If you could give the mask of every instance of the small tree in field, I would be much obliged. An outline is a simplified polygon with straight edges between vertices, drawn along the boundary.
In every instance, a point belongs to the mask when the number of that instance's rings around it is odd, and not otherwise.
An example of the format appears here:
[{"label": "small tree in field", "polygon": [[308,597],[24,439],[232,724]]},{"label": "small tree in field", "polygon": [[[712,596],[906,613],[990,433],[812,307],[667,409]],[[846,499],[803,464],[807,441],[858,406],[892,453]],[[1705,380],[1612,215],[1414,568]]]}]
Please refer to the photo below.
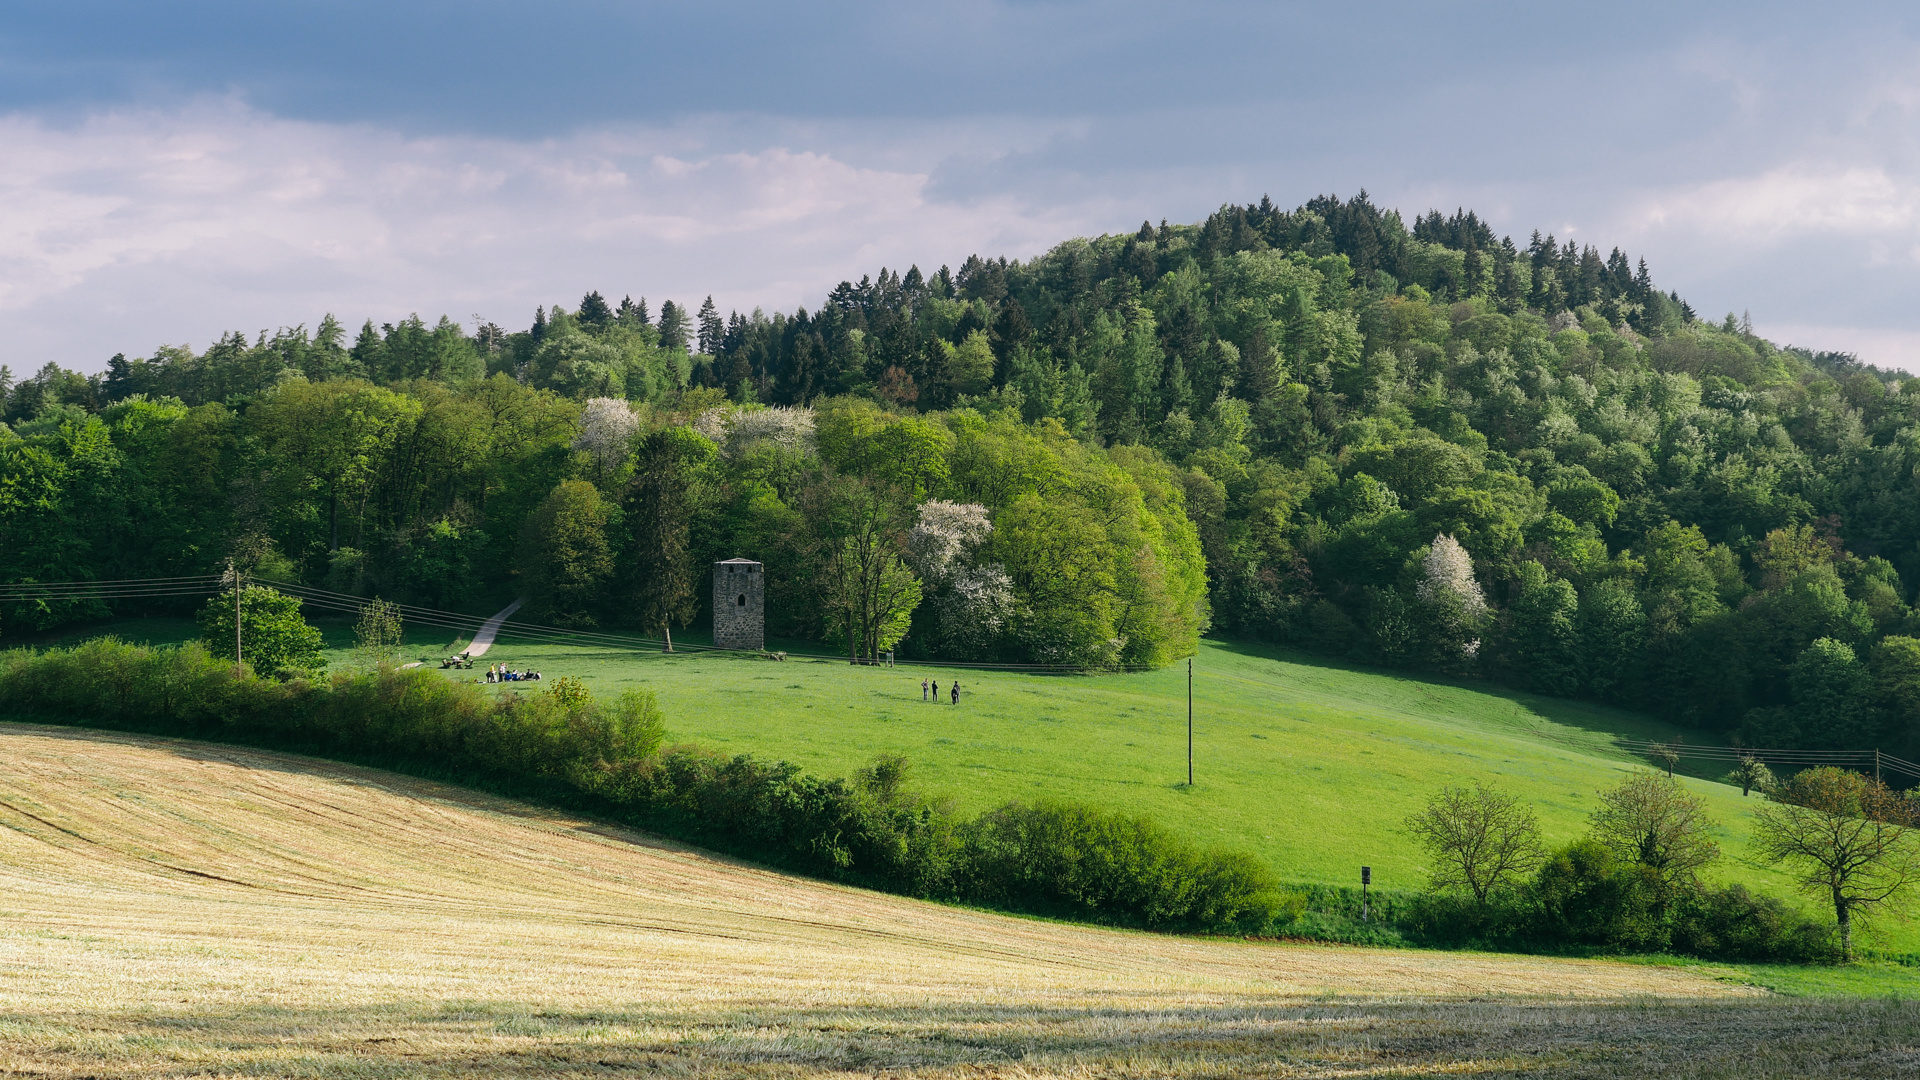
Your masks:
[{"label": "small tree in field", "polygon": [[[251,585],[239,589],[241,656],[257,673],[316,672],[324,667],[322,635],[300,615],[300,600],[267,587]],[[197,618],[207,649],[214,656],[235,660],[235,592],[217,594],[201,610]]]},{"label": "small tree in field", "polygon": [[1447,787],[1431,797],[1424,811],[1406,818],[1406,826],[1426,849],[1431,859],[1430,884],[1435,889],[1465,888],[1483,906],[1492,892],[1531,873],[1544,859],[1536,819],[1532,810],[1510,795],[1476,782],[1473,787]]},{"label": "small tree in field", "polygon": [[1920,879],[1920,833],[1912,803],[1887,787],[1881,780],[1829,766],[1801,771],[1771,795],[1775,803],[1756,811],[1755,839],[1763,856],[1790,864],[1802,889],[1833,904],[1843,957],[1851,958],[1853,916],[1894,900]]},{"label": "small tree in field", "polygon": [[1775,776],[1765,764],[1752,755],[1743,754],[1738,757],[1735,768],[1725,778],[1727,783],[1741,787],[1744,798],[1757,788],[1767,795],[1778,785]]},{"label": "small tree in field", "polygon": [[384,670],[397,666],[402,636],[402,620],[398,605],[376,598],[361,607],[355,629],[356,639],[355,658],[358,665],[366,668]]},{"label": "small tree in field", "polygon": [[584,707],[592,702],[591,694],[582,680],[573,676],[561,676],[545,692],[558,704],[570,709]]},{"label": "small tree in field", "polygon": [[1650,747],[1648,753],[1656,765],[1663,767],[1669,780],[1671,780],[1679,760],[1678,749],[1670,743],[1656,742]]},{"label": "small tree in field", "polygon": [[1601,806],[1590,817],[1593,836],[1626,862],[1647,866],[1658,876],[1663,898],[1671,897],[1679,888],[1696,882],[1699,870],[1718,856],[1720,850],[1708,834],[1713,825],[1700,798],[1686,791],[1676,780],[1650,773],[1636,773],[1611,791],[1601,793]]}]

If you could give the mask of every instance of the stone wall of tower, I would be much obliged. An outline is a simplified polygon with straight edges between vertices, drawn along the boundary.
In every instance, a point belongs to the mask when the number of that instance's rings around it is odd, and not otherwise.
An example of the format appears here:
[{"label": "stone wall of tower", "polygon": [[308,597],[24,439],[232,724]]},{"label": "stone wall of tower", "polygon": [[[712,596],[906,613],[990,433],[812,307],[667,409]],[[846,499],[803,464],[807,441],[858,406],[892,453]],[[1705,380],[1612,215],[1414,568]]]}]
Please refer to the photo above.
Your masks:
[{"label": "stone wall of tower", "polygon": [[765,646],[764,627],[764,566],[742,558],[715,563],[713,582],[713,640],[716,647],[730,649],[763,650]]}]

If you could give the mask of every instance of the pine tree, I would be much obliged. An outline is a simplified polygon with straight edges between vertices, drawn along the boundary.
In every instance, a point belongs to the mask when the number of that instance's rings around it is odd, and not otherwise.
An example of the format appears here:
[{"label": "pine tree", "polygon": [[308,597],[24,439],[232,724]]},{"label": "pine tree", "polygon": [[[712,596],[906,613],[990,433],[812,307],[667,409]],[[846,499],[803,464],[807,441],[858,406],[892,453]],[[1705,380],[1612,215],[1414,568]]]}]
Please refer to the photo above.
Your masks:
[{"label": "pine tree", "polygon": [[384,340],[369,318],[364,323],[350,352],[351,359],[368,378],[379,380],[385,373],[387,348]]},{"label": "pine tree", "polygon": [[717,354],[724,336],[724,325],[718,314],[712,296],[708,295],[698,312],[698,346],[701,353],[712,355]]},{"label": "pine tree", "polygon": [[580,304],[576,317],[586,327],[596,330],[603,329],[612,322],[613,312],[601,294],[596,290],[585,295]]},{"label": "pine tree", "polygon": [[616,310],[615,321],[619,324],[635,328],[646,325],[644,302],[644,297],[640,305],[635,304],[630,295],[624,297]]},{"label": "pine tree", "polygon": [[659,322],[660,344],[662,348],[683,352],[687,351],[688,343],[689,319],[683,308],[672,300],[667,300],[661,306]]}]

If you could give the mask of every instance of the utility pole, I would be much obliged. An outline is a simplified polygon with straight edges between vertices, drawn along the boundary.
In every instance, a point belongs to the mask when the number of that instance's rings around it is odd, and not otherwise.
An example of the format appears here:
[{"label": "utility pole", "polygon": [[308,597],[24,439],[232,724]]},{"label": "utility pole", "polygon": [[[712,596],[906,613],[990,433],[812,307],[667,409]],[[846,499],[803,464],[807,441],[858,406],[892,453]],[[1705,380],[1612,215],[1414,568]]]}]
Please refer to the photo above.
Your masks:
[{"label": "utility pole", "polygon": [[233,561],[229,558],[228,567],[228,576],[232,585],[235,610],[235,630],[236,656],[235,675],[238,680],[242,675],[241,605],[242,597],[241,580]]},{"label": "utility pole", "polygon": [[1188,785],[1190,789],[1194,785],[1193,764],[1193,736],[1192,661],[1189,657],[1187,664],[1187,746]]}]

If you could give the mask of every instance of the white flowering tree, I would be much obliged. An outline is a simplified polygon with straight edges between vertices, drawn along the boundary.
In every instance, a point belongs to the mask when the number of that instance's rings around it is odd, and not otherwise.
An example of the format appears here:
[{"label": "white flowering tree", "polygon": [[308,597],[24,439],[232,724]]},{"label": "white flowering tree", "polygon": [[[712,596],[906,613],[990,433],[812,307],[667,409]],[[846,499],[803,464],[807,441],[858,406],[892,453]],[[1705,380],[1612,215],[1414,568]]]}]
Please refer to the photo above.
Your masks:
[{"label": "white flowering tree", "polygon": [[579,432],[572,443],[573,449],[586,452],[594,459],[596,468],[603,477],[616,471],[625,463],[630,452],[630,441],[638,425],[638,418],[625,400],[607,397],[588,399],[582,414]]},{"label": "white flowering tree", "polygon": [[1489,609],[1474,573],[1471,556],[1452,536],[1437,533],[1422,563],[1422,572],[1416,591],[1439,659],[1450,661],[1471,660],[1478,654],[1481,633],[1488,619]]},{"label": "white flowering tree", "polygon": [[937,586],[947,585],[953,574],[963,566],[972,553],[993,532],[988,510],[983,505],[959,503],[943,500],[930,500],[919,507],[915,525],[908,537],[908,559],[922,578]]},{"label": "white flowering tree", "polygon": [[1013,612],[1014,599],[1012,582],[1000,565],[975,563],[976,550],[990,537],[994,527],[984,505],[932,499],[919,507],[915,526],[908,535],[907,558],[921,576],[936,592],[932,606],[934,647],[940,654],[955,658],[981,658],[987,656],[1007,628]]},{"label": "white flowering tree", "polygon": [[743,407],[728,405],[707,410],[694,419],[691,425],[694,430],[715,443],[730,458],[736,458],[755,444],[771,444],[799,454],[810,454],[814,447],[815,422],[812,410],[806,406]]}]

